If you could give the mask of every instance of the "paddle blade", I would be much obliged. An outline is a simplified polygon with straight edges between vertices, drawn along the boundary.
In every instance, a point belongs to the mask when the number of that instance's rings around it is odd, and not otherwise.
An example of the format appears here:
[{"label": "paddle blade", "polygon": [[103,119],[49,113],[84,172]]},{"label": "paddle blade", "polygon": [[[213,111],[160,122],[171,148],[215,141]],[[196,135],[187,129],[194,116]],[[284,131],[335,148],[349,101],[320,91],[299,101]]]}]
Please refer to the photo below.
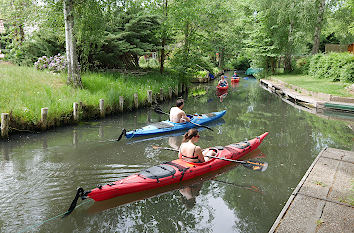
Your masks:
[{"label": "paddle blade", "polygon": [[243,166],[247,168],[252,169],[254,171],[259,171],[263,172],[267,169],[268,165],[268,163],[266,162],[254,161],[248,160],[250,161],[243,161],[246,163],[242,163]]},{"label": "paddle blade", "polygon": [[170,114],[163,112],[161,108],[157,106],[154,108],[154,111],[159,114],[163,114],[168,115]]},{"label": "paddle blade", "polygon": [[118,138],[117,141],[120,141],[124,134],[125,136],[126,134],[126,129],[123,129],[122,132]]}]

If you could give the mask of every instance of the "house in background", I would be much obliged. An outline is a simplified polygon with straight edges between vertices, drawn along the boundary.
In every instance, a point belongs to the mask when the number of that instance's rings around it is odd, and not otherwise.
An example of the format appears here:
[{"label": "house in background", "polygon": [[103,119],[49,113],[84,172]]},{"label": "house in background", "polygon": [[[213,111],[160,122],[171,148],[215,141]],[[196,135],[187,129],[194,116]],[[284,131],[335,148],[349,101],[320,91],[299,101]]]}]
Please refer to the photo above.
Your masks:
[{"label": "house in background", "polygon": [[348,52],[353,53],[354,55],[354,43],[353,43],[349,45],[348,48]]},{"label": "house in background", "polygon": [[348,45],[334,44],[325,44],[325,53],[336,52],[347,52],[347,51],[351,53],[354,53],[354,43]]}]

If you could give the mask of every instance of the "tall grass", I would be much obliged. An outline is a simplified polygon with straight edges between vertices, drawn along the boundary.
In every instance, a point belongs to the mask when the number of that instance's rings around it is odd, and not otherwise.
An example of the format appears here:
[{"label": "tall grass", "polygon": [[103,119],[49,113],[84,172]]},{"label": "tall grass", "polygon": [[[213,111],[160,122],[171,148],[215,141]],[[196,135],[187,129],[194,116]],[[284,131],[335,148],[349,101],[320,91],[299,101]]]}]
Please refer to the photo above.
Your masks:
[{"label": "tall grass", "polygon": [[48,120],[50,121],[72,114],[73,102],[77,102],[82,101],[84,105],[90,108],[98,109],[100,98],[105,99],[105,106],[113,110],[117,108],[119,101],[119,96],[125,97],[125,107],[130,109],[133,105],[133,94],[138,93],[139,104],[147,101],[147,90],[151,90],[155,93],[159,92],[160,88],[168,91],[168,87],[174,87],[179,83],[179,79],[172,74],[160,75],[157,71],[141,76],[125,75],[118,73],[107,72],[103,73],[93,73],[93,72],[82,74],[83,89],[74,89],[73,87],[66,85],[66,74],[54,74],[44,71],[39,71],[33,68],[27,67],[21,67],[4,63],[0,63],[0,113],[7,112],[11,112],[12,118],[27,124],[37,124],[40,120],[41,107],[49,107]]}]

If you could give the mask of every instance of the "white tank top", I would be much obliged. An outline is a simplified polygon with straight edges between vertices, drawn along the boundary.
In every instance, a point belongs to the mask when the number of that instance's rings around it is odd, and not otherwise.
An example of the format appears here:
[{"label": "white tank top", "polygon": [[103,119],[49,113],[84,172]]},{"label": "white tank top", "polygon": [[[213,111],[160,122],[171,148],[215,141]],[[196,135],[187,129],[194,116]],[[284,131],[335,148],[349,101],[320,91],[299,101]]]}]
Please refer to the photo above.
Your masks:
[{"label": "white tank top", "polygon": [[180,113],[184,113],[184,111],[177,107],[172,107],[170,111],[170,121],[176,123],[180,123],[180,121],[182,114]]}]

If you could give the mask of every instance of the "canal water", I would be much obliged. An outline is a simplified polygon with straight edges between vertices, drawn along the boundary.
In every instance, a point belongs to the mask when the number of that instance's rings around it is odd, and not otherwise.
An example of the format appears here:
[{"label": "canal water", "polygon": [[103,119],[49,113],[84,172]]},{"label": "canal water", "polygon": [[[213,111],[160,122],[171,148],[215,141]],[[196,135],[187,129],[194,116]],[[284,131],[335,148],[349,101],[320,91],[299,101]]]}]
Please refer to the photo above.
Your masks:
[{"label": "canal water", "polygon": [[[100,184],[110,183],[162,162],[173,160],[177,157],[176,152],[152,149],[152,145],[167,147],[177,147],[181,141],[181,135],[169,135],[163,137],[113,141],[120,135],[122,128],[131,129],[143,126],[150,122],[157,122],[167,118],[163,115],[159,115],[148,109],[143,109],[98,121],[84,122],[77,126],[60,128],[39,134],[28,134],[20,136],[13,136],[9,142],[0,142],[0,232],[258,232],[268,232],[289,196],[319,152],[326,146],[353,151],[353,132],[348,126],[348,122],[328,120],[294,108],[261,88],[254,78],[241,78],[240,83],[229,87],[228,93],[216,93],[216,82],[198,85],[185,96],[185,112],[190,113],[204,113],[226,109],[227,113],[222,119],[210,125],[215,131],[204,129],[200,131],[201,137],[198,144],[203,148],[210,146],[225,145],[253,138],[267,131],[269,134],[258,149],[250,155],[254,160],[267,161],[270,167],[264,172],[256,172],[241,166],[230,166],[220,174],[211,174],[200,180],[151,192],[145,192],[105,202],[96,202],[89,200],[79,201],[77,207],[71,215],[61,219],[61,214],[65,213],[74,197],[78,187],[90,190]],[[160,105],[167,113],[174,101]]]}]

